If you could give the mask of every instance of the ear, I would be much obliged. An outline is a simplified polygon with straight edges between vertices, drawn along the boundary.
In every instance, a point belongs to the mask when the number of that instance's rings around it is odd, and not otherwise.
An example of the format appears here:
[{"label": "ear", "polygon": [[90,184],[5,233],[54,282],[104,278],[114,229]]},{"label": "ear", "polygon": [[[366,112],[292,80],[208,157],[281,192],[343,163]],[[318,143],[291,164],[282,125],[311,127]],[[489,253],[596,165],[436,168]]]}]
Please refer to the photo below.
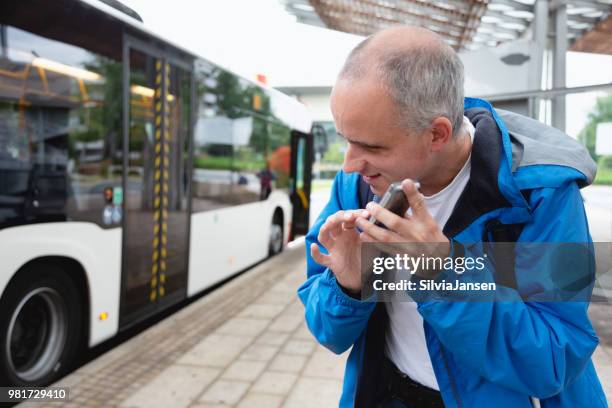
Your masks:
[{"label": "ear", "polygon": [[431,151],[436,152],[440,151],[452,138],[453,131],[451,122],[448,118],[441,116],[434,119],[431,123],[430,130],[432,139],[431,140]]}]

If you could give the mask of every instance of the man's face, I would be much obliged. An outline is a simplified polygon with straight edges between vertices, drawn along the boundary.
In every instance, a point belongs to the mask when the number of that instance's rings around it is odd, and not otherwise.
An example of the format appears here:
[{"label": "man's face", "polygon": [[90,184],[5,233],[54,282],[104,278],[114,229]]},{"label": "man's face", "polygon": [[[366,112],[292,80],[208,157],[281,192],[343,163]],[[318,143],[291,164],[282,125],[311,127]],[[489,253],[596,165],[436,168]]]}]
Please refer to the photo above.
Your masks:
[{"label": "man's face", "polygon": [[431,138],[427,137],[427,131],[420,135],[412,133],[398,126],[398,119],[393,100],[385,91],[378,81],[365,78],[351,82],[340,80],[334,87],[331,98],[331,108],[338,133],[348,141],[348,147],[343,164],[343,170],[347,173],[358,172],[371,187],[374,193],[380,196],[392,182],[399,181],[408,178],[419,181],[426,174],[431,161],[430,152]]}]

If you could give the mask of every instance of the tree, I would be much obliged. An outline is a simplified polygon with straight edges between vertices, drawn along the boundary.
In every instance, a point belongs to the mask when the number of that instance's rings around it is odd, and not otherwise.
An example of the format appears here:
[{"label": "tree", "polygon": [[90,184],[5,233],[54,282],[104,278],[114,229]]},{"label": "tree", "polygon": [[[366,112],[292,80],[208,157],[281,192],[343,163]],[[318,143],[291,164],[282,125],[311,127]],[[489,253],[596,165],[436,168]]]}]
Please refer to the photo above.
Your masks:
[{"label": "tree", "polygon": [[597,161],[598,157],[595,152],[596,134],[596,129],[598,124],[604,122],[612,122],[612,94],[606,96],[597,98],[595,106],[592,112],[589,113],[588,118],[588,122],[587,124],[578,135],[578,140],[582,142],[587,148],[592,157]]}]

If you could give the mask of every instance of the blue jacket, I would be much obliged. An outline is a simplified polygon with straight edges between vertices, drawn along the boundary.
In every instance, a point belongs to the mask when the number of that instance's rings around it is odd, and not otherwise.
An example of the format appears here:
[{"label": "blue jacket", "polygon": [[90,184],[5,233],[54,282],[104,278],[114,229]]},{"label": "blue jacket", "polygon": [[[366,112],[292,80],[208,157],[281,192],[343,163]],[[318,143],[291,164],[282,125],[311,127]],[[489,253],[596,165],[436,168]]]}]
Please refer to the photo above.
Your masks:
[{"label": "blue jacket", "polygon": [[[427,300],[418,302],[418,311],[423,317],[427,346],[439,387],[446,407],[473,407],[490,406],[514,408],[531,407],[530,397],[539,398],[542,408],[608,407],[590,357],[599,342],[587,315],[588,302],[547,302],[523,301],[526,277],[516,276],[518,302],[447,302]],[[524,223],[518,242],[592,242],[579,189],[592,181],[596,167],[582,146],[558,131],[523,116],[495,110],[484,100],[465,98],[465,114],[476,128],[472,151],[470,180],[443,231],[446,236],[458,242],[481,242],[487,221],[498,220],[505,224]],[[375,378],[372,368],[385,351],[379,333],[384,337],[386,313],[382,305],[349,297],[339,286],[332,271],[312,261],[308,248],[317,238],[319,229],[328,216],[340,210],[359,209],[358,191],[359,175],[338,172],[333,185],[330,200],[306,237],[308,265],[307,279],[297,292],[303,303],[308,327],[318,341],[333,352],[342,353],[352,347],[346,366],[340,407],[369,406],[363,392]],[[516,263],[520,262],[521,253],[517,250]]]}]

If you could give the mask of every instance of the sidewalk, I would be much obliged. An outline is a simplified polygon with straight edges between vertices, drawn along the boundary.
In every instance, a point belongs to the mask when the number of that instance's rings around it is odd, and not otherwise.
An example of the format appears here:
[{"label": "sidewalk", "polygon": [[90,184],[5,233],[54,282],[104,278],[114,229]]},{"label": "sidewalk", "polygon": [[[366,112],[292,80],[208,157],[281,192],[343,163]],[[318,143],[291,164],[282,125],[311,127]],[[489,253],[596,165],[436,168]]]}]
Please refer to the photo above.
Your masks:
[{"label": "sidewalk", "polygon": [[[316,343],[303,322],[303,308],[296,295],[297,288],[304,280],[305,268],[304,249],[303,244],[261,264],[79,369],[56,384],[70,387],[70,402],[62,405],[68,407],[123,407],[127,408],[184,407],[315,408],[336,407],[340,396],[345,359],[349,353],[337,356]],[[612,325],[611,320],[612,306],[605,304],[592,304],[589,312],[603,342],[594,355],[595,364],[609,400],[612,396]],[[57,407],[59,403],[24,403],[19,406],[44,407]]]},{"label": "sidewalk", "polygon": [[[318,345],[304,324],[304,310],[295,293],[305,276],[304,246],[301,245],[263,263],[76,371],[56,384],[70,387],[70,402],[66,407],[184,407],[212,408],[233,406],[255,408],[293,407],[298,408],[338,406],[346,355],[338,356]],[[19,406],[58,407],[57,403],[25,404]]]}]

